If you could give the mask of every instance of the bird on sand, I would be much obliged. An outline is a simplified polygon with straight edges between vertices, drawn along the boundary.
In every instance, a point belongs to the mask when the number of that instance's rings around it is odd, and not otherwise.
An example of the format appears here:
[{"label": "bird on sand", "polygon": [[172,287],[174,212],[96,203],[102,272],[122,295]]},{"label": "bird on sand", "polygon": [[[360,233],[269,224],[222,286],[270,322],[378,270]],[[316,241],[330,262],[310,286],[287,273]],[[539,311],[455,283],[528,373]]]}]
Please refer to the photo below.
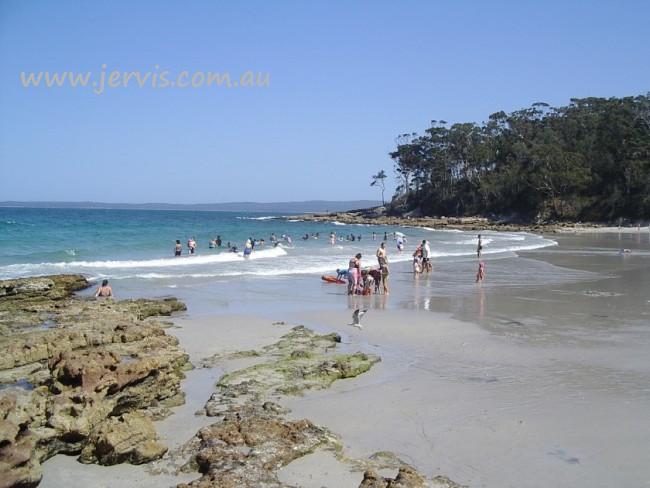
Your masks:
[{"label": "bird on sand", "polygon": [[348,325],[351,325],[357,327],[360,329],[364,328],[361,324],[361,318],[366,314],[367,310],[367,309],[362,310],[358,309],[357,309],[353,312],[352,317],[352,323]]}]

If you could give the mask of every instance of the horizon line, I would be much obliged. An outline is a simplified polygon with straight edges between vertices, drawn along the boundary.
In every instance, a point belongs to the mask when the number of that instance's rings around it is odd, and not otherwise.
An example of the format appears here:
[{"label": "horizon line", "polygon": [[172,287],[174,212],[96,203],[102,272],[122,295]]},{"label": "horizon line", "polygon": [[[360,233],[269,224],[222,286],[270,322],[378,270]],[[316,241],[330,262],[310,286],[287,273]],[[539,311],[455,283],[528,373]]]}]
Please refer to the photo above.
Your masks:
[{"label": "horizon line", "polygon": [[157,202],[153,201],[147,202],[111,202],[88,200],[8,200],[0,201],[0,205],[13,204],[85,204],[108,205],[176,205],[180,206],[201,205],[221,205],[244,204],[257,204],[261,205],[274,204],[278,204],[315,203],[319,203],[323,202],[328,203],[365,202],[376,202],[381,203],[381,201],[373,199],[344,199],[338,200],[316,199],[308,200],[293,200],[271,201],[236,201],[214,202],[174,203],[176,202]]}]

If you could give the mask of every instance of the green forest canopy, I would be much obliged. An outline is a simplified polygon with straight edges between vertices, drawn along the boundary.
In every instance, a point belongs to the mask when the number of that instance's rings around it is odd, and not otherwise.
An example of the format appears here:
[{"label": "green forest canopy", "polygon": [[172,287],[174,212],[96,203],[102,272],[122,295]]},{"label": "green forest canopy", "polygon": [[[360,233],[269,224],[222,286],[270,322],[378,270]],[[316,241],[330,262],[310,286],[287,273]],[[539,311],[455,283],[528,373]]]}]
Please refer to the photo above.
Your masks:
[{"label": "green forest canopy", "polygon": [[486,123],[457,123],[452,125],[434,120],[424,134],[405,134],[398,137],[396,150],[389,155],[394,161],[399,184],[391,206],[395,209],[409,210],[418,209],[427,215],[445,215],[449,216],[478,215],[531,221],[568,220],[606,221],[619,218],[646,219],[650,216],[650,93],[644,96],[617,98],[595,98],[573,99],[568,106],[554,108],[545,103],[535,103],[531,107],[510,113],[498,112],[491,115]]}]

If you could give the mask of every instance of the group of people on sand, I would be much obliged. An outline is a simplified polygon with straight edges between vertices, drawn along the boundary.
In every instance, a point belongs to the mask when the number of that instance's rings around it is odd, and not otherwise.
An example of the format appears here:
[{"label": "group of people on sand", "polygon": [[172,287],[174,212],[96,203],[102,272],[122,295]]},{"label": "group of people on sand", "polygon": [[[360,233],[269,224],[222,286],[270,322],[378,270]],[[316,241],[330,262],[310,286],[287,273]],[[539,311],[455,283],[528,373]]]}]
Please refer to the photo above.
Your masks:
[{"label": "group of people on sand", "polygon": [[[337,280],[347,279],[348,295],[369,295],[374,292],[378,293],[383,289],[384,294],[389,294],[388,279],[389,271],[386,247],[387,233],[385,233],[385,238],[376,252],[378,263],[378,268],[363,268],[361,264],[362,255],[359,253],[350,259],[348,270],[337,269]],[[413,253],[413,271],[415,276],[433,271],[431,249],[429,241],[425,239],[417,247]],[[480,233],[477,238],[477,256],[479,264],[476,276],[476,283],[482,282],[486,276],[485,263],[480,259],[483,249],[483,242]],[[395,233],[398,249],[401,252],[407,239],[401,233]],[[373,232],[373,240],[377,233]],[[333,240],[334,232],[330,236]]]},{"label": "group of people on sand", "polygon": [[347,271],[343,270],[337,270],[337,279],[347,278],[348,284],[348,295],[369,295],[382,292],[386,295],[389,294],[389,287],[388,282],[389,270],[386,247],[384,242],[382,242],[376,252],[378,267],[376,268],[371,267],[363,268],[361,263],[362,255],[360,252],[350,259]]}]

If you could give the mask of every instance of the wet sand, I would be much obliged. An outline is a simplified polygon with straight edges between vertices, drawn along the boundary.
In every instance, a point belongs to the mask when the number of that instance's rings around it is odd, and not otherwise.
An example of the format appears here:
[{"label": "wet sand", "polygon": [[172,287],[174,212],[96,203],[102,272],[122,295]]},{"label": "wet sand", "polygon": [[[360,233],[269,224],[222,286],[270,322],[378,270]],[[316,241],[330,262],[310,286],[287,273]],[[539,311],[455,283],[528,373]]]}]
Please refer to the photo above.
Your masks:
[{"label": "wet sand", "polygon": [[[488,275],[483,285],[474,284],[475,260],[467,259],[436,263],[433,276],[414,279],[406,264],[391,269],[392,295],[347,299],[342,288],[317,282],[317,277],[243,282],[210,290],[217,296],[208,302],[197,298],[187,317],[179,318],[170,332],[176,334],[194,362],[215,353],[256,348],[272,342],[291,325],[300,323],[319,331],[338,331],[347,347],[381,355],[383,361],[363,376],[334,383],[333,388],[283,400],[295,418],[308,418],[341,436],[347,456],[365,457],[378,450],[390,450],[428,475],[442,474],[471,487],[524,487],[565,486],[582,487],[649,486],[650,402],[650,243],[647,235],[629,233],[558,237],[559,246],[520,254],[521,258],[486,257]],[[149,475],[150,468],[125,466],[107,468],[80,465],[71,457],[57,456],[45,464],[44,486],[169,486],[182,479]],[[211,395],[216,378],[235,363],[190,372],[185,383],[188,403],[173,416],[157,424],[165,439],[178,446],[209,420],[193,414]],[[299,486],[357,487],[362,475],[319,453],[296,461],[283,470],[281,480]],[[349,326],[351,311],[358,306],[370,308],[361,331]],[[632,249],[631,254],[618,255],[619,248]]]}]

